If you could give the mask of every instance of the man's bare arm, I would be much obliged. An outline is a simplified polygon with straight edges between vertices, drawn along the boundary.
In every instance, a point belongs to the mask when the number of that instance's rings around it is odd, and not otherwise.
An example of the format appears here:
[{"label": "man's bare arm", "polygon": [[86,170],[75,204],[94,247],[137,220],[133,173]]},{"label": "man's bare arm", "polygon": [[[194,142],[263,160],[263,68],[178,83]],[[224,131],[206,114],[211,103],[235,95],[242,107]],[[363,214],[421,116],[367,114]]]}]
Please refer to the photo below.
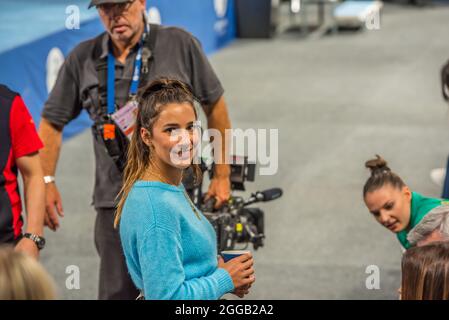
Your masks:
[{"label": "man's bare arm", "polygon": [[[57,163],[59,158],[62,142],[62,128],[54,125],[43,117],[42,117],[39,128],[39,136],[44,144],[44,148],[40,152],[41,159],[44,176],[54,176],[56,171]],[[64,215],[62,205],[62,201],[58,190],[55,183],[50,183],[46,185],[46,210],[45,223],[51,230],[55,231],[59,226],[59,220],[58,215],[62,217]]]},{"label": "man's bare arm", "polygon": [[227,107],[225,100],[222,95],[212,108],[211,112],[207,113],[208,127],[215,129],[219,131],[222,137],[221,150],[216,150],[217,157],[221,159],[221,164],[216,165],[216,169],[215,174],[218,177],[229,178],[230,172],[230,168],[228,162],[226,162],[230,159],[225,159],[225,156],[230,154],[226,150],[226,146],[225,139],[228,139],[226,130],[231,129],[231,125],[228,114]]},{"label": "man's bare arm", "polygon": [[41,149],[40,153],[44,176],[54,176],[56,171],[57,162],[59,158],[60,151],[62,143],[62,128],[57,127],[44,118],[42,118],[40,123],[39,130],[39,135],[44,145],[44,149]]},{"label": "man's bare arm", "polygon": [[216,164],[215,168],[214,177],[209,188],[208,197],[215,197],[217,201],[215,208],[220,206],[228,200],[230,195],[230,167],[226,158],[230,152],[225,149],[230,146],[224,142],[229,139],[227,129],[231,129],[231,125],[224,96],[221,96],[207,115],[208,125],[209,128],[218,130],[220,132],[222,141],[221,146],[221,150],[214,150],[214,158],[220,160],[220,164]]}]

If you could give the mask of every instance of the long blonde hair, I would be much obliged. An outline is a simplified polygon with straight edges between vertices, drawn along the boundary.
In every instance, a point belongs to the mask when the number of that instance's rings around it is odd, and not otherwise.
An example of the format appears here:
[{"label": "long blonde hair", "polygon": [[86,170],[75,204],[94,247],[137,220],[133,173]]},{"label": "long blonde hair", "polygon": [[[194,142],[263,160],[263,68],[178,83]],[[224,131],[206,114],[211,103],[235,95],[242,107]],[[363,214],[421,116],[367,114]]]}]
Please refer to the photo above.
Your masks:
[{"label": "long blonde hair", "polygon": [[39,262],[24,253],[15,251],[9,247],[2,247],[0,250],[0,300],[51,300],[55,299],[55,289],[54,282]]},{"label": "long blonde hair", "polygon": [[[127,153],[127,162],[124,170],[123,185],[118,195],[119,202],[118,203],[113,227],[117,228],[127,198],[135,182],[141,178],[150,164],[150,149],[143,140],[140,133],[141,128],[145,128],[151,135],[154,124],[165,105],[172,103],[188,103],[192,106],[196,119],[198,116],[194,104],[197,101],[188,85],[180,81],[162,78],[152,82],[140,92],[138,97],[139,107],[137,115],[136,125]],[[195,183],[199,181],[201,174],[198,165],[192,164],[195,179]]]}]

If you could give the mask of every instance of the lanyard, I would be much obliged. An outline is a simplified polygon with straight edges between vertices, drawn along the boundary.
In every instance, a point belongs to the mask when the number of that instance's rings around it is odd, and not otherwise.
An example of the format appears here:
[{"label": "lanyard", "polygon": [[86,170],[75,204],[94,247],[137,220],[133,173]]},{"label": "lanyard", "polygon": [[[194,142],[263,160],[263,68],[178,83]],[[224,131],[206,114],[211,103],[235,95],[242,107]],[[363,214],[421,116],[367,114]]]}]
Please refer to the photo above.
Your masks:
[{"label": "lanyard", "polygon": [[[115,58],[110,49],[108,55],[107,78],[107,108],[109,116],[115,112]],[[144,39],[146,36],[148,28],[149,27],[145,26],[145,31],[139,44],[139,48],[136,57],[134,65],[134,69],[130,89],[129,96],[134,96],[137,94],[140,76],[142,61],[142,50],[144,43]]]}]

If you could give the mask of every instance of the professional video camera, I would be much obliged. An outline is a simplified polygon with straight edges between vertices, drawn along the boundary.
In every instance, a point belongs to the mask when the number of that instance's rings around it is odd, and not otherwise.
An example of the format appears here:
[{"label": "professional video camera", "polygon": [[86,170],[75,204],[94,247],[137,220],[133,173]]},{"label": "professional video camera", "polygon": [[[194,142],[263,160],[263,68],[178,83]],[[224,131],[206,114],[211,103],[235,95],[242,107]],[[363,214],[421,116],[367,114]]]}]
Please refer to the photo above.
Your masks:
[{"label": "professional video camera", "polygon": [[[265,202],[277,199],[282,196],[282,190],[278,188],[254,192],[246,201],[243,197],[232,195],[227,204],[217,210],[214,209],[215,199],[210,199],[205,202],[199,186],[194,193],[194,200],[198,206],[214,227],[217,234],[217,241],[218,251],[247,248],[251,242],[255,250],[264,245],[264,213],[261,209],[247,206],[260,202]],[[231,191],[245,191],[244,181],[254,181],[256,164],[248,163],[247,157],[234,157],[231,167]],[[208,166],[203,162],[201,166],[203,173],[208,172],[211,179],[213,178],[214,164]],[[236,248],[240,244],[243,248]]]}]

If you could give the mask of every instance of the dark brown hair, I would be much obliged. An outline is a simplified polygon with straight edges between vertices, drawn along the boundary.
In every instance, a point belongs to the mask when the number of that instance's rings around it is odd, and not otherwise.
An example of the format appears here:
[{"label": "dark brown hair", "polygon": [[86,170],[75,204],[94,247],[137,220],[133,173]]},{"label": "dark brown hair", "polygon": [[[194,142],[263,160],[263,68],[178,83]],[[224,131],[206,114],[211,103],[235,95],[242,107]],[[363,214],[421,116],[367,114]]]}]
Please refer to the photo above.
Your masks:
[{"label": "dark brown hair", "polygon": [[[127,163],[124,172],[124,180],[122,188],[118,196],[119,200],[114,225],[117,227],[127,197],[135,182],[141,178],[150,163],[150,149],[143,140],[140,133],[141,128],[145,128],[151,135],[154,124],[162,110],[167,105],[173,103],[188,103],[192,106],[196,118],[198,118],[197,112],[195,108],[195,101],[198,101],[193,94],[191,88],[186,84],[180,81],[162,78],[152,82],[139,92],[138,99],[139,106],[137,115],[136,126],[127,153]],[[195,183],[199,183],[201,179],[201,171],[198,165],[192,164]]]},{"label": "dark brown hair", "polygon": [[406,251],[402,259],[402,277],[401,298],[404,300],[449,300],[449,242],[436,242],[420,247],[412,247]]},{"label": "dark brown hair", "polygon": [[378,155],[376,155],[376,159],[369,160],[365,163],[365,167],[371,170],[371,175],[366,182],[363,189],[363,197],[365,197],[368,192],[372,192],[379,189],[388,184],[395,188],[402,189],[405,185],[402,179],[389,168],[386,161]]}]

